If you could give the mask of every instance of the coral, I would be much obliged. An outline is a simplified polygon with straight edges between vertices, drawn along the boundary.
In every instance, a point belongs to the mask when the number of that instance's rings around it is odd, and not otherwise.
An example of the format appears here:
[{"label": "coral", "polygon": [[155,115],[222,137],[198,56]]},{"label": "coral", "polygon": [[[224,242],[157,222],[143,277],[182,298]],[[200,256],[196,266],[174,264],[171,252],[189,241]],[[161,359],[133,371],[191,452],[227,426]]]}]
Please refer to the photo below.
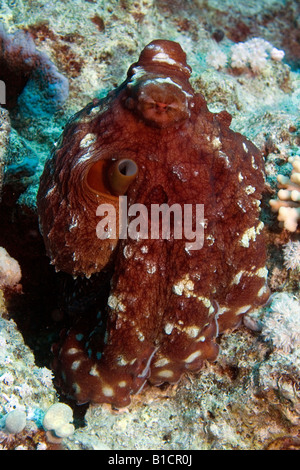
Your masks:
[{"label": "coral", "polygon": [[16,286],[20,281],[22,276],[21,271],[19,264],[16,260],[9,256],[9,255],[5,249],[6,248],[0,247],[0,288],[12,288]]},{"label": "coral", "polygon": [[18,410],[25,411],[29,419],[40,421],[39,415],[56,401],[56,393],[52,381],[46,388],[40,377],[44,368],[41,369],[35,365],[33,354],[25,344],[23,339],[14,322],[6,320],[0,316],[0,417],[14,410]]},{"label": "coral", "polygon": [[250,70],[255,74],[262,73],[267,66],[270,59],[276,62],[280,62],[284,56],[284,51],[278,49],[274,47],[267,41],[261,38],[253,38],[245,42],[240,42],[232,46],[228,55],[215,43],[206,57],[206,62],[216,69],[222,69],[229,63],[232,69],[246,70]]},{"label": "coral", "polygon": [[206,59],[207,64],[213,67],[218,70],[223,68],[227,65],[228,61],[228,58],[226,53],[221,50],[221,48],[216,45],[215,44],[211,51],[207,54]]},{"label": "coral", "polygon": [[266,341],[270,341],[274,347],[280,349],[285,353],[289,353],[300,348],[300,303],[298,299],[287,293],[282,293],[275,295],[269,310],[265,315],[262,321],[262,335]]},{"label": "coral", "polygon": [[289,157],[289,162],[291,163],[293,168],[290,177],[279,174],[277,178],[280,188],[284,188],[278,191],[278,199],[270,199],[270,205],[273,211],[278,213],[278,220],[282,223],[284,228],[291,232],[296,232],[300,217],[300,156]]},{"label": "coral", "polygon": [[5,166],[6,160],[7,149],[9,141],[10,127],[10,123],[8,111],[1,107],[0,108],[0,203],[1,201],[1,192],[3,180]]},{"label": "coral", "polygon": [[[78,402],[110,403],[119,407],[128,405],[132,394],[141,389],[148,379],[151,384],[176,383],[185,371],[199,371],[205,360],[215,361],[219,348],[215,340],[218,332],[239,325],[244,313],[265,302],[268,297],[266,260],[263,226],[259,219],[261,193],[264,186],[263,156],[249,140],[229,128],[231,117],[226,111],[216,114],[210,112],[202,95],[195,93],[189,82],[191,70],[180,45],[171,41],[157,40],[150,43],[141,53],[138,61],[129,68],[126,80],[102,100],[95,99],[69,121],[44,169],[37,199],[40,225],[47,251],[55,268],[76,276],[88,277],[103,290],[111,282],[107,305],[96,299],[98,319],[86,312],[55,348],[55,369],[65,392],[75,397]],[[179,237],[173,225],[168,236],[147,237],[142,231],[129,237],[110,228],[102,233],[100,228],[110,226],[110,219],[98,220],[108,206],[118,215],[125,197],[129,209],[139,202],[146,209],[168,203],[184,212],[186,205],[204,205],[206,222],[197,225],[205,226],[203,244],[193,245],[194,235]],[[189,216],[196,226],[196,213]],[[152,221],[151,230],[157,228]]]},{"label": "coral", "polygon": [[24,411],[20,410],[13,410],[6,415],[5,420],[5,431],[11,434],[16,434],[20,432],[25,428],[26,424],[26,414]]},{"label": "coral", "polygon": [[261,38],[253,38],[243,43],[238,43],[231,47],[231,67],[240,69],[249,68],[255,73],[259,73],[266,67],[267,63],[267,58],[269,57],[273,60],[277,61],[281,61],[284,56],[284,51],[275,48],[267,41]]},{"label": "coral", "polygon": [[46,431],[51,431],[55,437],[62,438],[67,437],[73,434],[74,430],[73,419],[73,412],[71,408],[67,405],[63,403],[55,403],[49,408],[45,414],[43,421],[43,426]]},{"label": "coral", "polygon": [[283,246],[284,262],[285,267],[288,269],[296,270],[296,269],[300,270],[300,241],[292,241],[290,240],[287,244]]},{"label": "coral", "polygon": [[42,111],[52,113],[64,103],[68,95],[68,82],[67,78],[63,76],[45,54],[37,50],[34,42],[29,33],[19,30],[12,34],[7,34],[4,28],[0,23],[0,78],[6,85],[6,108],[11,109],[18,103],[22,106],[28,107],[31,113],[37,115]]}]

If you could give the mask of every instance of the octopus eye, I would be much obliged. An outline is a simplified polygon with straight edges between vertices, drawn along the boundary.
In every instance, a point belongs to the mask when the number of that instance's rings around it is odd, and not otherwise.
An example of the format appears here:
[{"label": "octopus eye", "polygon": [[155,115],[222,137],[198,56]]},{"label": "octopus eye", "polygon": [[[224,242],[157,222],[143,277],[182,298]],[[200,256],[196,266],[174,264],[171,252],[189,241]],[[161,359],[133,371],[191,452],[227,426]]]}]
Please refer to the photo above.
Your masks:
[{"label": "octopus eye", "polygon": [[121,160],[117,160],[109,169],[108,173],[108,177],[109,185],[114,195],[121,195],[125,194],[129,186],[136,177],[137,176],[138,168],[136,164],[133,160],[129,159],[125,159]]},{"label": "octopus eye", "polygon": [[89,189],[98,194],[104,194],[114,196],[124,195],[127,191],[130,185],[137,176],[138,168],[135,162],[131,158],[111,161],[105,160],[100,160],[92,165],[88,172],[86,179],[86,182]]}]

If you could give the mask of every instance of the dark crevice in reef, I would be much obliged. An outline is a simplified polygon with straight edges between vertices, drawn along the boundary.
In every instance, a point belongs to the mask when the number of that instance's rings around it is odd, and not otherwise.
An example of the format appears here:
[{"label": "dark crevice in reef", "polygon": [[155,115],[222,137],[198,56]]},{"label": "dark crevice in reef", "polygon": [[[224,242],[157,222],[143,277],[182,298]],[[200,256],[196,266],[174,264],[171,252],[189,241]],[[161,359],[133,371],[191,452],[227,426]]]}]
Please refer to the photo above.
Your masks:
[{"label": "dark crevice in reef", "polygon": [[20,193],[12,186],[4,186],[2,194],[2,201],[0,208],[1,229],[0,234],[0,246],[4,247],[12,257],[19,262],[22,273],[21,283],[23,292],[6,292],[7,308],[9,316],[15,321],[26,343],[34,353],[37,365],[43,367],[51,367],[51,342],[58,339],[58,323],[53,314],[57,308],[57,282],[54,269],[49,263],[49,259],[46,257],[42,238],[39,232],[37,215],[27,208],[16,203]]},{"label": "dark crevice in reef", "polygon": [[[95,323],[96,315],[99,310],[104,311],[109,291],[111,271],[92,276],[90,280],[79,278],[75,280],[69,275],[56,272],[45,252],[44,242],[39,231],[37,214],[24,206],[20,206],[17,201],[24,188],[18,189],[12,185],[5,185],[2,191],[2,200],[0,206],[0,218],[1,222],[0,237],[0,246],[4,247],[12,257],[19,262],[22,272],[21,289],[5,291],[6,304],[9,318],[14,320],[26,343],[33,352],[37,366],[51,369],[54,357],[51,349],[52,345],[59,342],[62,331],[70,327],[81,315],[87,320]],[[76,427],[84,426],[84,415],[88,405],[77,406],[73,400],[69,400],[62,394],[59,385],[54,381],[57,391],[63,401],[73,407]],[[100,334],[104,336],[105,325]],[[101,285],[99,288],[99,276]]]}]

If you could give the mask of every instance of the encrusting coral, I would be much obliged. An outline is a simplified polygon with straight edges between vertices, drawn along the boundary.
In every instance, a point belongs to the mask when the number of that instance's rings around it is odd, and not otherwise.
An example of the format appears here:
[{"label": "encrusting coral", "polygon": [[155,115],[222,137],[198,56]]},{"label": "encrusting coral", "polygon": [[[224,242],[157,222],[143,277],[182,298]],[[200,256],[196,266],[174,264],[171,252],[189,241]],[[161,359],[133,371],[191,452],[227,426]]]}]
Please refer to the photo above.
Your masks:
[{"label": "encrusting coral", "polygon": [[[110,403],[121,408],[130,404],[130,395],[139,391],[148,380],[152,384],[177,383],[184,371],[199,371],[205,360],[214,361],[218,354],[217,332],[239,325],[245,312],[264,303],[268,297],[266,259],[263,224],[259,219],[261,194],[264,187],[263,156],[249,140],[229,128],[231,117],[226,111],[214,114],[209,111],[203,96],[194,92],[189,81],[191,71],[184,52],[178,43],[165,40],[155,40],[145,47],[136,63],[130,66],[126,80],[103,100],[94,100],[70,120],[45,167],[41,180],[37,201],[40,225],[47,251],[55,267],[74,276],[91,276],[100,272],[109,278],[110,270],[114,269],[106,310],[97,309],[97,317],[88,318],[86,311],[56,348],[55,366],[63,388],[79,402]],[[109,220],[101,219],[101,210],[108,207],[119,216],[121,196],[127,200],[131,218],[137,203],[148,211],[156,206],[179,208],[182,217],[187,207],[196,209],[204,205],[206,221],[201,223],[195,210],[187,217],[197,228],[205,225],[203,244],[194,245],[195,234],[177,234],[173,223],[168,236],[149,236],[142,231],[130,235],[135,221],[131,219],[127,234],[114,233]],[[147,214],[144,220],[149,221],[149,233],[157,227]],[[101,289],[101,277],[96,279]]]},{"label": "encrusting coral", "polygon": [[292,241],[290,240],[287,244],[283,246],[284,262],[285,267],[288,269],[296,270],[297,268],[300,272],[300,241]]},{"label": "encrusting coral", "polygon": [[247,41],[235,44],[230,48],[230,52],[228,56],[219,46],[215,44],[210,53],[207,55],[206,60],[208,64],[217,69],[221,69],[228,65],[233,69],[237,69],[240,71],[250,70],[255,74],[262,73],[267,66],[268,60],[272,60],[278,62],[282,60],[284,56],[284,51],[276,48],[267,41],[261,38],[253,38]]},{"label": "encrusting coral", "polygon": [[262,319],[262,335],[266,340],[271,342],[276,348],[286,353],[293,351],[299,350],[300,344],[300,303],[298,299],[287,293],[281,293],[275,295],[269,310]]},{"label": "encrusting coral", "polygon": [[288,161],[292,164],[293,168],[290,177],[279,174],[277,178],[280,189],[278,192],[278,199],[271,199],[270,202],[271,207],[274,212],[278,212],[278,220],[283,224],[284,228],[291,232],[295,232],[299,223],[300,217],[300,159],[299,155],[294,157],[290,157]]},{"label": "encrusting coral", "polygon": [[21,269],[18,262],[9,255],[5,248],[0,247],[0,288],[12,288],[16,286],[20,282],[22,274],[21,273]]}]

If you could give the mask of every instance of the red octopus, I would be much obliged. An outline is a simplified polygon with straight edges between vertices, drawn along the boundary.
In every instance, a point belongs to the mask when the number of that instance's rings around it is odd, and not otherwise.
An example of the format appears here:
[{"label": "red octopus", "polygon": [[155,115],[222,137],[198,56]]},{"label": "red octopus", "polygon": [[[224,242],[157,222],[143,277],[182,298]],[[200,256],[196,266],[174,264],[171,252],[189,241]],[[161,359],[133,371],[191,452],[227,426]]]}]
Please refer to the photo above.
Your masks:
[{"label": "red octopus", "polygon": [[[265,303],[268,296],[265,246],[259,205],[264,185],[264,167],[262,155],[248,139],[230,129],[231,116],[225,111],[215,114],[210,112],[202,95],[194,92],[189,82],[191,69],[186,62],[186,55],[178,43],[165,40],[154,40],[143,49],[138,61],[130,67],[125,81],[105,98],[93,101],[69,121],[42,174],[38,196],[38,214],[47,252],[56,268],[76,276],[90,276],[104,271],[111,265],[114,269],[106,308],[107,320],[105,335],[100,336],[103,326],[96,328],[93,324],[88,331],[80,321],[71,328],[57,351],[56,368],[65,390],[79,402],[110,403],[117,407],[128,406],[131,394],[137,393],[147,381],[151,384],[176,383],[185,371],[199,371],[206,360],[214,361],[218,354],[217,335],[227,328],[236,327],[246,312]],[[171,209],[181,210],[204,206],[204,218],[199,219],[195,210],[189,213],[190,234],[203,233],[202,244],[186,236],[179,237],[175,221],[171,222],[166,237],[160,227],[156,237],[151,236],[154,223],[150,216],[151,208],[168,208],[171,221]],[[132,231],[110,225],[111,215],[124,219],[124,200]],[[139,217],[133,218],[142,207],[147,209]],[[138,230],[142,225],[150,231]]]}]

